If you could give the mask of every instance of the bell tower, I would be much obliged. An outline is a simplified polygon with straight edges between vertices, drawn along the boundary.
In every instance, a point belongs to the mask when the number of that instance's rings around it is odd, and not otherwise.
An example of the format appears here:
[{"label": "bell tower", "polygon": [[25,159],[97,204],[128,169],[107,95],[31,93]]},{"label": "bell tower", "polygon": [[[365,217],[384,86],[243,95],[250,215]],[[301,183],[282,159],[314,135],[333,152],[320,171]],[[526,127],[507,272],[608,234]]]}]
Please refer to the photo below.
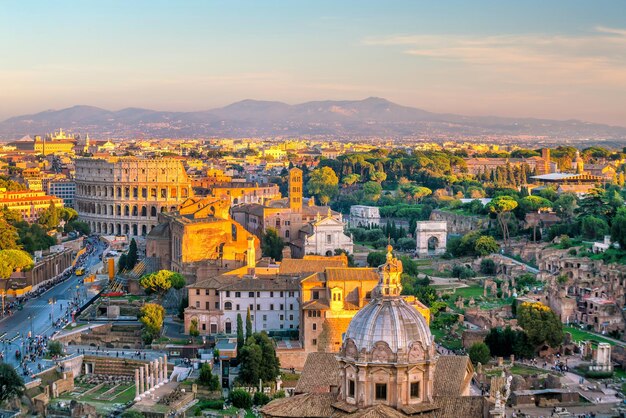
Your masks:
[{"label": "bell tower", "polygon": [[302,172],[299,168],[293,167],[289,172],[288,188],[289,198],[289,208],[293,211],[301,212],[302,207],[303,181],[302,176]]}]

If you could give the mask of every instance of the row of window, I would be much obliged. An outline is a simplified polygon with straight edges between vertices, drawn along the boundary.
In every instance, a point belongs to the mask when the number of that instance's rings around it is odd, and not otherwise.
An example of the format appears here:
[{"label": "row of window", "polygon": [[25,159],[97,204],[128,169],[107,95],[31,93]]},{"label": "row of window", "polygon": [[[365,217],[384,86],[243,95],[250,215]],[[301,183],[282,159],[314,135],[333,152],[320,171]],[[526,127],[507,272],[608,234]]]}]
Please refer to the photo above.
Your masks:
[{"label": "row of window", "polygon": [[[232,302],[228,301],[224,303],[224,310],[229,311],[233,310],[233,306]],[[205,309],[210,311],[211,307],[211,303],[207,301],[205,304]],[[215,300],[214,305],[215,309],[220,309],[220,302]],[[248,307],[251,311],[255,311],[255,305],[251,303]],[[270,303],[268,311],[274,311],[275,305]],[[241,305],[236,303],[235,308],[236,312],[241,310]],[[200,309],[200,301],[196,301],[195,305],[197,309]],[[256,310],[258,311],[262,310],[261,308],[261,304],[256,304]],[[279,310],[282,311],[284,310],[284,304],[279,304]],[[289,304],[289,310],[294,311],[294,304]],[[293,315],[290,315],[290,320],[293,320]],[[282,317],[279,319],[283,320],[283,315],[279,315]]]},{"label": "row of window", "polygon": [[[387,383],[375,383],[375,399],[384,401],[387,400]],[[420,398],[420,382],[410,382],[410,396],[412,399],[416,399]],[[356,394],[356,384],[355,380],[348,380],[348,388],[347,395],[351,398],[355,398]]]},{"label": "row of window", "polygon": [[[262,296],[260,291],[255,292],[251,290],[248,294],[248,298],[254,298],[256,292],[256,297],[259,298]],[[276,292],[280,297],[284,297],[285,292],[283,291],[278,292],[270,291],[269,293],[269,297],[274,297]],[[234,298],[238,298],[242,297],[240,291],[234,292]],[[295,297],[295,291],[288,291],[287,293],[288,297]],[[206,296],[210,295],[210,290],[205,288],[205,294]],[[231,297],[231,291],[226,291],[226,297]],[[215,289],[214,292],[215,296],[219,296],[219,290]],[[200,289],[196,289],[196,295],[200,295]]]}]

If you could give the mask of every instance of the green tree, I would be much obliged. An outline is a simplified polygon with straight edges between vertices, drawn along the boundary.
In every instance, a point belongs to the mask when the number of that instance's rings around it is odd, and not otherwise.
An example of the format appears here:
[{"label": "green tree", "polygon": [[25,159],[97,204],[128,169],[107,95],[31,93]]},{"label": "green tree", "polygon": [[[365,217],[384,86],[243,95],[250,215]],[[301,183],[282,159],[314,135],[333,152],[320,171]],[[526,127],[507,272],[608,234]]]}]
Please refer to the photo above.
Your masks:
[{"label": "green tree", "polygon": [[146,303],[141,309],[139,319],[144,326],[143,335],[144,340],[147,344],[151,343],[153,339],[157,338],[161,332],[165,315],[165,310],[161,305],[154,303]]},{"label": "green tree", "polygon": [[375,201],[379,199],[382,192],[382,186],[378,183],[373,181],[369,181],[363,184],[362,190],[366,198]]},{"label": "green tree", "polygon": [[242,317],[240,313],[238,313],[237,316],[237,358],[239,359],[240,354],[243,347],[245,343],[244,330]]},{"label": "green tree", "polygon": [[240,361],[240,378],[244,383],[256,385],[260,379],[266,382],[274,381],[279,374],[279,361],[276,355],[273,342],[264,331],[260,333],[255,333],[248,337],[241,352]]},{"label": "green tree", "polygon": [[426,187],[420,186],[412,186],[409,192],[411,199],[416,200],[414,201],[418,202],[423,198],[432,194],[432,190]]},{"label": "green tree", "polygon": [[63,345],[58,341],[49,341],[48,344],[48,353],[52,356],[59,356],[63,354]]},{"label": "green tree", "polygon": [[195,337],[199,336],[200,335],[198,325],[198,321],[196,318],[192,318],[190,322],[189,333],[190,336]]},{"label": "green tree", "polygon": [[0,218],[0,250],[14,249],[18,249],[18,245],[17,242],[19,238],[18,232],[16,228],[12,225],[7,222],[4,218]]},{"label": "green tree", "polygon": [[130,271],[131,270],[133,269],[136,264],[138,260],[138,253],[137,244],[134,238],[132,238],[130,243],[126,261],[126,269]]},{"label": "green tree", "polygon": [[359,174],[350,174],[343,177],[342,182],[345,186],[350,186],[360,181],[361,177]]},{"label": "green tree", "polygon": [[590,215],[582,218],[581,223],[581,232],[585,238],[593,240],[601,239],[609,233],[609,227],[607,223],[604,219]]},{"label": "green tree", "polygon": [[499,248],[498,244],[494,238],[490,236],[481,236],[476,240],[474,248],[475,252],[479,255],[483,257],[490,254],[498,252]]},{"label": "green tree", "polygon": [[5,250],[0,250],[0,279],[7,280],[15,271],[23,271],[31,269],[34,265],[33,259],[29,254],[24,251],[15,249],[9,249]]},{"label": "green tree", "polygon": [[338,187],[339,179],[331,167],[322,167],[314,170],[310,173],[309,179],[307,186],[309,194],[314,196],[318,199],[320,203],[325,205],[329,203],[332,197],[334,197],[338,192]]},{"label": "green tree", "polygon": [[517,201],[513,197],[507,196],[498,196],[488,203],[486,207],[490,212],[495,214],[502,232],[504,242],[506,247],[508,247],[509,237],[509,233],[508,224],[510,212],[514,210],[518,205]]},{"label": "green tree", "polygon": [[160,271],[145,275],[142,276],[139,281],[139,285],[146,290],[147,294],[154,293],[158,294],[160,298],[163,298],[170,288],[181,289],[185,286],[185,278],[179,273],[168,270],[160,270]]},{"label": "green tree", "polygon": [[613,240],[619,242],[621,249],[626,249],[626,208],[621,208],[617,210],[617,213],[613,220],[611,230],[611,235]]},{"label": "green tree", "polygon": [[277,261],[282,261],[282,252],[285,245],[284,240],[280,237],[275,229],[271,228],[267,228],[265,232],[262,234],[261,244],[262,256],[269,257]]},{"label": "green tree", "polygon": [[54,229],[58,226],[59,222],[58,212],[56,207],[53,201],[51,201],[49,207],[44,210],[40,215],[38,223],[48,230]]},{"label": "green tree", "polygon": [[491,358],[491,354],[489,348],[484,342],[478,342],[473,344],[470,348],[468,353],[471,361],[475,364],[479,363],[483,364],[487,364]]},{"label": "green tree", "polygon": [[518,323],[524,330],[527,333],[530,343],[536,347],[543,344],[547,344],[552,347],[557,347],[563,342],[563,327],[561,322],[554,312],[547,306],[537,302],[535,303],[525,302],[517,307],[517,315]]},{"label": "green tree", "polygon": [[268,403],[269,403],[270,399],[269,396],[262,392],[260,392],[256,391],[253,397],[253,404],[258,406],[262,406]]},{"label": "green tree", "polygon": [[122,254],[118,260],[118,271],[121,272],[125,270],[126,268],[127,260],[127,256],[126,254]]},{"label": "green tree", "polygon": [[384,252],[370,252],[367,257],[367,260],[368,266],[373,267],[377,267],[384,264],[386,261],[386,253]]},{"label": "green tree", "polygon": [[246,335],[245,333],[246,340],[253,334],[253,330],[251,318],[250,308],[248,306],[246,317]]},{"label": "green tree", "polygon": [[9,363],[0,363],[0,403],[1,403],[14,398],[20,398],[24,392],[24,384],[21,377]]},{"label": "green tree", "polygon": [[558,216],[560,217],[563,222],[569,222],[574,218],[575,212],[578,206],[578,198],[574,193],[568,192],[560,195],[554,202],[553,207]]},{"label": "green tree", "polygon": [[235,389],[230,392],[229,397],[230,402],[232,403],[234,407],[238,408],[247,409],[251,408],[253,404],[251,395],[246,391],[242,389]]},{"label": "green tree", "polygon": [[219,390],[220,384],[218,376],[213,374],[209,363],[205,362],[200,369],[198,381],[201,385],[206,386],[212,391]]},{"label": "green tree", "polygon": [[487,275],[492,275],[496,273],[496,266],[495,262],[491,259],[486,258],[481,260],[480,269],[481,273]]}]

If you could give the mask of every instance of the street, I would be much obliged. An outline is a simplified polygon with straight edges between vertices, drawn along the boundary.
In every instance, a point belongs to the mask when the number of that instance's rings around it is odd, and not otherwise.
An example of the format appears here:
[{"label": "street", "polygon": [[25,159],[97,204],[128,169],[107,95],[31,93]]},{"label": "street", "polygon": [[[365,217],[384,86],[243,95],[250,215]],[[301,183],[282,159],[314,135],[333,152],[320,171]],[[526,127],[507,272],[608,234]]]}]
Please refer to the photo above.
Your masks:
[{"label": "street", "polygon": [[[61,318],[67,318],[71,321],[71,314],[67,313],[71,302],[78,300],[81,305],[89,300],[85,287],[80,282],[85,276],[79,277],[73,274],[66,281],[57,284],[44,293],[37,297],[29,300],[22,305],[23,309],[17,310],[10,316],[0,319],[0,333],[3,337],[0,347],[4,356],[4,360],[18,369],[20,363],[15,354],[18,349],[24,355],[24,349],[27,344],[29,331],[34,336],[51,336],[58,328],[53,327],[53,322]],[[104,249],[104,245],[98,242],[93,251],[86,259],[83,265],[86,271],[100,262],[99,257]],[[44,369],[51,366],[52,362],[38,357],[34,362],[27,362],[31,372],[38,373],[38,363]],[[48,303],[51,299],[56,302],[52,304]]]}]

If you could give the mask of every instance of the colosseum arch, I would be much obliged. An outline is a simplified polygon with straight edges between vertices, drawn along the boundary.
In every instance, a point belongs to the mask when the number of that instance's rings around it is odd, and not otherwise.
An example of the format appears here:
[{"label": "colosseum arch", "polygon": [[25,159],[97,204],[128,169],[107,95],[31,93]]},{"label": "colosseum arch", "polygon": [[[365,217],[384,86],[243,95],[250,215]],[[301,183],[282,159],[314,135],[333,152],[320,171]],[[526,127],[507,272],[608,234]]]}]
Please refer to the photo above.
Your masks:
[{"label": "colosseum arch", "polygon": [[157,210],[156,206],[152,205],[154,206],[151,206],[150,211],[150,215],[154,217],[155,216],[157,216]]},{"label": "colosseum arch", "polygon": [[129,224],[124,224],[124,233],[125,235],[129,235],[130,231],[130,227]]},{"label": "colosseum arch", "polygon": [[145,224],[141,226],[141,234],[142,236],[146,236],[147,234],[147,227]]},{"label": "colosseum arch", "polygon": [[137,224],[132,224],[132,234],[133,236],[137,236],[138,234],[138,228]]},{"label": "colosseum arch", "polygon": [[137,205],[133,205],[132,208],[132,216],[138,216],[138,207]]},{"label": "colosseum arch", "polygon": [[129,205],[124,205],[124,216],[129,216],[130,210]]},{"label": "colosseum arch", "polygon": [[147,209],[145,205],[142,205],[141,208],[141,216],[143,217],[147,216]]}]

